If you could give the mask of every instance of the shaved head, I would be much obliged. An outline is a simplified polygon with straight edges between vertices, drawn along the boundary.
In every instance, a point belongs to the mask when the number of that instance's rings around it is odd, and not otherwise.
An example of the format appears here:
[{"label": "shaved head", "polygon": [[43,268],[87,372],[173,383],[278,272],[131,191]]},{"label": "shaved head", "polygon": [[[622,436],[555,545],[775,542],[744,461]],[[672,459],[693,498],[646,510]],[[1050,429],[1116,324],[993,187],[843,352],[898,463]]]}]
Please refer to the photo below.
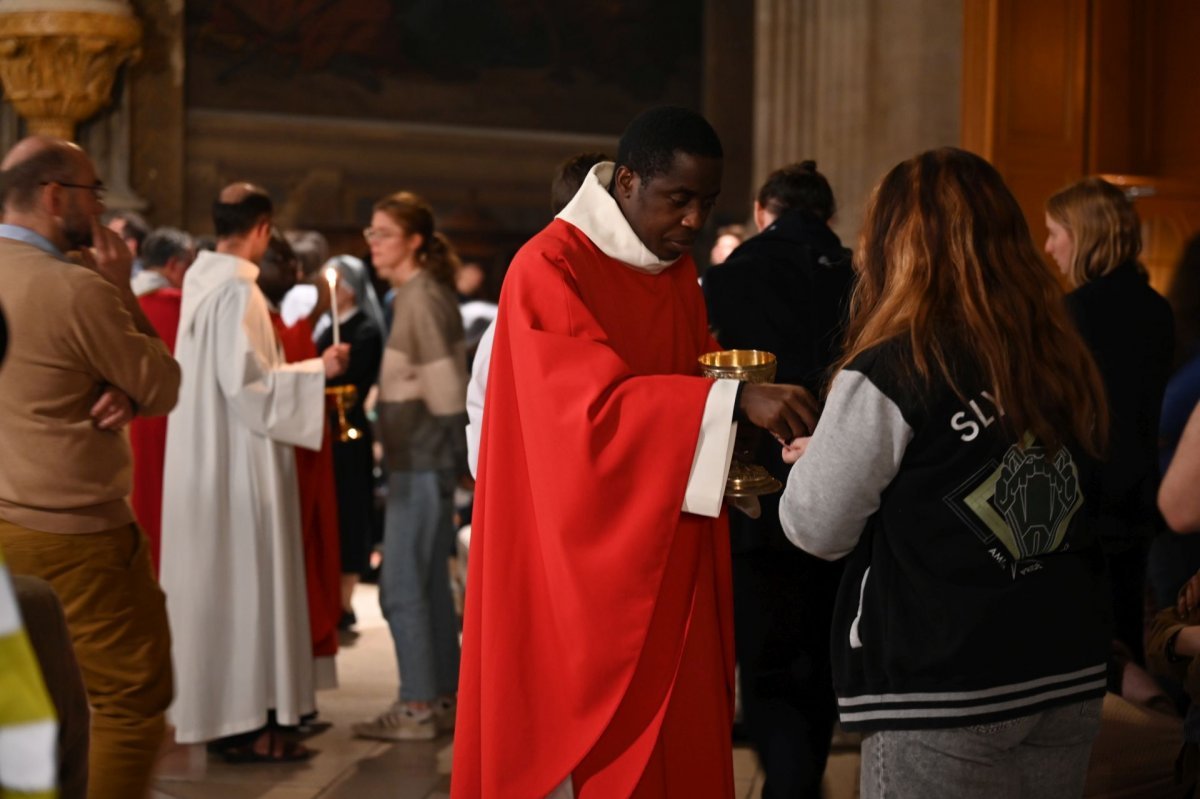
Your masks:
[{"label": "shaved head", "polygon": [[61,139],[45,136],[32,136],[21,140],[11,148],[0,163],[0,199],[5,207],[20,210],[29,210],[39,189],[45,184],[55,182],[73,182],[86,180],[84,173],[93,171],[90,161],[84,151],[76,145]]},{"label": "shaved head", "polygon": [[36,135],[25,138],[18,142],[8,151],[0,165],[0,170],[7,170],[38,155],[49,152],[56,151],[67,157],[87,158],[79,146],[58,138],[40,135]]},{"label": "shaved head", "polygon": [[265,189],[247,182],[237,182],[227,186],[221,191],[213,205],[213,220],[218,240],[244,236],[265,222],[269,225],[273,212],[273,207],[270,197]]},{"label": "shaved head", "polygon": [[218,252],[232,254],[257,264],[261,262],[270,240],[273,206],[270,196],[262,187],[246,182],[235,182],[222,189],[213,205],[212,212]]},{"label": "shaved head", "polygon": [[223,204],[234,205],[242,203],[250,197],[254,195],[269,196],[266,190],[254,184],[246,182],[237,182],[228,185],[221,191],[218,197],[218,202]]}]

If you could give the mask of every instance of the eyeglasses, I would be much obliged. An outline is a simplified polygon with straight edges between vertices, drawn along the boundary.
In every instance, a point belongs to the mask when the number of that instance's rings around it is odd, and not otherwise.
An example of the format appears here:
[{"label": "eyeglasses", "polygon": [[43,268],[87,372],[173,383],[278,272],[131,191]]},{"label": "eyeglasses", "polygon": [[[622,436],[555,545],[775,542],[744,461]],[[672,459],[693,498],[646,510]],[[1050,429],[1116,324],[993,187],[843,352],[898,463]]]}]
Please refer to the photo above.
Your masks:
[{"label": "eyeglasses", "polygon": [[399,231],[370,227],[366,227],[362,232],[364,239],[368,242],[376,240],[382,240],[392,238],[401,235]]},{"label": "eyeglasses", "polygon": [[103,201],[106,190],[107,190],[102,181],[97,181],[93,184],[81,184],[58,181],[44,181],[40,185],[58,185],[62,187],[69,188],[85,189],[91,191],[95,199]]}]

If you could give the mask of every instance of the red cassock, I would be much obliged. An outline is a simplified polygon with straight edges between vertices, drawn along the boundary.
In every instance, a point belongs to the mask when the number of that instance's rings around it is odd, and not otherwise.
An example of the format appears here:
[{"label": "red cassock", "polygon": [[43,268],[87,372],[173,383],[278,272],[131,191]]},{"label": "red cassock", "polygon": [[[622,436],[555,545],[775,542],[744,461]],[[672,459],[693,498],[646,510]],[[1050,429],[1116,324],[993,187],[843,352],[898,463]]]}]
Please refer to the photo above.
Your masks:
[{"label": "red cassock", "polygon": [[718,347],[709,334],[693,261],[687,256],[657,276],[638,271],[606,256],[574,226],[557,219],[519,251],[505,280],[488,381],[471,545],[452,789],[454,799],[481,797],[544,797],[571,775],[576,798],[597,799],[632,796],[728,797],[732,795],[731,728],[734,671],[730,559],[727,521],[681,512],[711,381],[698,376],[697,356]]},{"label": "red cassock", "polygon": [[[331,434],[327,426],[320,451],[314,451],[299,447],[295,448],[304,544],[308,605],[314,657],[335,655],[338,649],[337,625],[342,612],[340,593],[341,574],[338,517],[335,478],[333,468]],[[272,311],[271,318],[288,362],[292,363],[319,357],[312,339],[312,329],[307,320],[301,320],[288,328],[278,314]]]},{"label": "red cassock", "polygon": [[[133,485],[131,501],[135,515],[149,541],[154,569],[158,573],[161,544],[161,515],[165,448],[167,431],[167,415],[153,417],[136,416],[130,425],[130,442],[133,455]],[[173,354],[181,310],[181,290],[174,288],[161,288],[138,297],[138,301],[144,313],[159,336]]]}]

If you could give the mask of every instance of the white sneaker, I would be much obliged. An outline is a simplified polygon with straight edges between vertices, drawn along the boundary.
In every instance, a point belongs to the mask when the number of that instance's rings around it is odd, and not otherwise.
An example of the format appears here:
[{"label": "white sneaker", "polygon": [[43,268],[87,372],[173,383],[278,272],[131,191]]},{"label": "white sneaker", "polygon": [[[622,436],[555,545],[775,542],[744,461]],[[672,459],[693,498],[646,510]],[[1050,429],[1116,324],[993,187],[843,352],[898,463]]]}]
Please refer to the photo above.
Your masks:
[{"label": "white sneaker", "polygon": [[436,728],[439,733],[448,733],[453,731],[455,727],[457,702],[455,697],[440,697],[433,702],[433,711]]},{"label": "white sneaker", "polygon": [[415,710],[405,703],[397,702],[386,711],[370,721],[353,724],[351,728],[354,736],[373,739],[398,741],[415,740],[431,740],[437,737],[438,729],[433,709]]}]

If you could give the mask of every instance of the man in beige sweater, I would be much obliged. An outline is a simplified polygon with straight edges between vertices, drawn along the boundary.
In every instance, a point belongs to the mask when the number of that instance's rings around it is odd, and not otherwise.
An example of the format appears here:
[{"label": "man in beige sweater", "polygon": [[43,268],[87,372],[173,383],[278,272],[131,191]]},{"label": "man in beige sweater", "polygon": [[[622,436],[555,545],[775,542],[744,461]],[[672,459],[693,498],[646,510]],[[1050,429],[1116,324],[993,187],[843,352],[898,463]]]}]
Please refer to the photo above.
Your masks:
[{"label": "man in beige sweater", "polygon": [[89,158],[77,145],[39,136],[19,142],[0,163],[0,197],[4,214],[0,232],[0,302],[9,318],[10,347],[0,385],[0,440],[5,444],[0,466],[0,542],[13,573],[45,578],[60,596],[92,709],[89,798],[138,799],[146,795],[164,727],[163,714],[172,696],[169,635],[163,597],[153,576],[145,537],[137,526],[129,504],[131,461],[127,436],[120,430],[133,414],[162,415],[174,407],[180,382],[179,367],[142,313],[129,285],[132,256],[117,236],[98,224],[103,187]]}]

